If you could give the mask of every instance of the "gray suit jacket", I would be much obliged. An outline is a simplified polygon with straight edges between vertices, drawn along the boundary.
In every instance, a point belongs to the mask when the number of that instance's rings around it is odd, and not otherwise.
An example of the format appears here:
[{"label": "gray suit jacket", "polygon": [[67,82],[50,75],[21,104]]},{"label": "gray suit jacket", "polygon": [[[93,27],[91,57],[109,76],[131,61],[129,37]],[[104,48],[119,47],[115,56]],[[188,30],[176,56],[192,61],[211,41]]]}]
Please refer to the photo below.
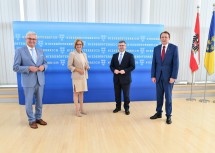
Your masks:
[{"label": "gray suit jacket", "polygon": [[[34,63],[34,62],[28,49],[27,46],[24,46],[24,47],[17,49],[15,53],[13,69],[16,72],[21,73],[21,83],[23,87],[34,87],[38,80],[39,85],[44,85],[45,83],[45,77],[44,72],[47,68],[48,66],[45,58],[44,53],[41,49],[35,48],[37,53],[37,63]],[[42,64],[45,68],[45,70],[43,72],[39,71],[34,73],[29,71],[29,66],[34,66],[38,67],[41,66]]]}]

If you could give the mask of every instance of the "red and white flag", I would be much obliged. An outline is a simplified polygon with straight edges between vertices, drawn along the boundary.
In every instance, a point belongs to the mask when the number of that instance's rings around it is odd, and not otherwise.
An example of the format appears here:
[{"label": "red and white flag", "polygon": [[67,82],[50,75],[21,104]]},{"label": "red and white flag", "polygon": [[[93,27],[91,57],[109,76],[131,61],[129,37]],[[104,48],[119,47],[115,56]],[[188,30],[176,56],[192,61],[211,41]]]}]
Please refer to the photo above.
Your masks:
[{"label": "red and white flag", "polygon": [[200,63],[200,29],[199,16],[199,12],[197,12],[195,27],[194,31],[195,33],[193,37],[192,48],[191,47],[190,63],[190,67],[192,72],[196,72],[194,71],[198,70],[199,66],[198,66]]}]

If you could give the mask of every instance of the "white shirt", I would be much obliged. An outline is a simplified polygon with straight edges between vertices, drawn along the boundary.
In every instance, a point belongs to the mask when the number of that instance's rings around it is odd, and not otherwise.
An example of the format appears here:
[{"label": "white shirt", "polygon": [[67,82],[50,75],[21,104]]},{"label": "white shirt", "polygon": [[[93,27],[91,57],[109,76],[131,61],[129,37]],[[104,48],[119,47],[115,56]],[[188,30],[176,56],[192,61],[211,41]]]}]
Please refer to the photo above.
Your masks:
[{"label": "white shirt", "polygon": [[[27,47],[31,56],[35,63],[36,63],[37,59],[37,53],[35,47],[33,48],[29,47],[27,44]],[[32,49],[33,49],[34,54],[35,58],[35,60],[32,54],[31,48]]]},{"label": "white shirt", "polygon": [[165,45],[162,45],[161,49],[161,53],[162,55],[163,46],[165,46],[165,54],[168,47],[168,44]]},{"label": "white shirt", "polygon": [[125,52],[124,50],[123,52],[119,52],[118,61],[120,57],[120,54],[122,54],[122,59],[123,59]]},{"label": "white shirt", "polygon": [[[31,56],[32,56],[32,52],[31,49],[33,49],[35,52],[35,47],[33,48],[29,47],[27,44],[27,47]],[[36,55],[37,55],[37,54],[36,53]]]}]

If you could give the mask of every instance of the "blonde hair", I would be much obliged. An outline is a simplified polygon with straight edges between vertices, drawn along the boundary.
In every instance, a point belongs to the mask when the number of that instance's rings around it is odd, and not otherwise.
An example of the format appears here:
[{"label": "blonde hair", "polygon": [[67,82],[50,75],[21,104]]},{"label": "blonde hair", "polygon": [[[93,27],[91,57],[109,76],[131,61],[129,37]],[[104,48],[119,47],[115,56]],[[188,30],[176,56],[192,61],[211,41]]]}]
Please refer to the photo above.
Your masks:
[{"label": "blonde hair", "polygon": [[82,43],[82,48],[84,45],[84,44],[82,40],[80,39],[76,39],[74,43],[74,47],[76,50],[77,43],[80,42]]}]

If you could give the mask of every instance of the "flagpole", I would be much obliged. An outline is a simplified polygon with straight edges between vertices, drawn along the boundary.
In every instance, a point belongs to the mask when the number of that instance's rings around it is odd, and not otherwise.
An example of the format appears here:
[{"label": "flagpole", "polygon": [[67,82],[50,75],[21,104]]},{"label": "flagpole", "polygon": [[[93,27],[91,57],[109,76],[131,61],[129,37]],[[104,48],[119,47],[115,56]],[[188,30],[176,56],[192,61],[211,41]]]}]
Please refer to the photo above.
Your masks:
[{"label": "flagpole", "polygon": [[[199,58],[200,50],[200,31],[199,14],[199,8],[201,7],[197,6],[196,23],[195,21],[194,32],[193,41],[192,43],[190,59],[190,66],[192,74],[191,90],[190,97],[190,98],[185,99],[188,101],[196,101],[195,97],[194,99],[193,96],[193,85],[195,81],[194,82],[195,71],[198,70],[199,66],[198,66],[200,62],[200,56]],[[195,54],[197,54],[198,58],[197,59]]]},{"label": "flagpole", "polygon": [[192,78],[191,87],[191,91],[190,98],[185,99],[188,101],[196,101],[196,99],[194,98],[192,98],[193,90],[193,80],[194,72],[192,72]]},{"label": "flagpole", "polygon": [[201,99],[198,101],[206,103],[211,101],[208,101],[210,100],[205,99],[206,89],[207,77],[207,72],[206,74],[206,78],[204,92],[204,99]]}]

